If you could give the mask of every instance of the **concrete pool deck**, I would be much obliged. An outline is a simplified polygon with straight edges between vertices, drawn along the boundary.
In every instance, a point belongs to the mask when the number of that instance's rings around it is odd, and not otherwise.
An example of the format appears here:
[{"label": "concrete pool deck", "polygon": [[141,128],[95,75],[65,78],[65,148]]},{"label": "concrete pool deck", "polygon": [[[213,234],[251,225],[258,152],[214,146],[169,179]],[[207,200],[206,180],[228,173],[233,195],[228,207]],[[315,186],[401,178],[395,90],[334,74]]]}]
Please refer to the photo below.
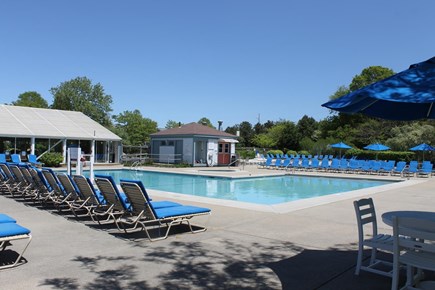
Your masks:
[{"label": "concrete pool deck", "polygon": [[[156,200],[165,199],[212,208],[207,232],[196,234],[173,232],[165,241],[149,242],[142,233],[127,236],[119,233],[112,227],[95,225],[89,219],[78,220],[67,214],[59,214],[54,210],[24,203],[5,196],[0,196],[0,212],[13,216],[22,225],[32,230],[33,239],[24,256],[28,262],[16,268],[0,271],[1,289],[217,289],[390,289],[390,279],[362,271],[359,277],[353,274],[356,262],[357,230],[352,201],[363,196],[373,197],[377,211],[379,232],[391,232],[391,228],[381,222],[380,216],[383,212],[397,210],[415,210],[434,211],[435,178],[413,178],[402,183],[398,186],[381,190],[372,188],[361,194],[286,211],[266,211],[211,202],[200,202],[149,190],[150,195]],[[258,169],[254,166],[250,171],[236,174],[270,174],[274,170]],[[160,169],[177,172],[181,169]],[[17,241],[11,249],[21,246]]]}]

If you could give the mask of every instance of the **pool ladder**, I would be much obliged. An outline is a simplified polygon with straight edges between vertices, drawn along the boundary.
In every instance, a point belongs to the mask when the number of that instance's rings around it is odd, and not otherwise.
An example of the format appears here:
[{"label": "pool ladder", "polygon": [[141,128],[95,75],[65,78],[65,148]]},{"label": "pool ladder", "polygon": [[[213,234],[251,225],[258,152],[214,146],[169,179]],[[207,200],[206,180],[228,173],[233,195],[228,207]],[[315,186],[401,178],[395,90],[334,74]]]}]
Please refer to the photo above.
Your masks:
[{"label": "pool ladder", "polygon": [[133,164],[131,166],[132,169],[138,171],[138,167],[142,164],[142,161],[140,160],[138,161],[133,162]]}]

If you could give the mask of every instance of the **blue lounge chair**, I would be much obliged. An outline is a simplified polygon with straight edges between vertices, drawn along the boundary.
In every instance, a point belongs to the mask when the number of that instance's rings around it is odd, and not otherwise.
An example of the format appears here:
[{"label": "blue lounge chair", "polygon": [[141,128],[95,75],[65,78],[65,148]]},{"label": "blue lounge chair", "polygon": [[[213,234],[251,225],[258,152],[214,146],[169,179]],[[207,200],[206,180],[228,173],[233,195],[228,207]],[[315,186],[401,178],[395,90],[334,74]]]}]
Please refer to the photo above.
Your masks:
[{"label": "blue lounge chair", "polygon": [[381,169],[382,164],[381,161],[373,161],[369,164],[371,164],[370,171],[370,173],[377,174],[379,174]]},{"label": "blue lounge chair", "polygon": [[9,216],[5,214],[0,213],[0,224],[3,223],[16,223],[16,220]]},{"label": "blue lounge chair", "polygon": [[25,178],[22,172],[18,166],[17,164],[10,164],[9,167],[15,178],[17,186],[18,186],[18,191],[15,192],[15,196],[18,195],[24,198],[30,197],[34,197],[36,196],[35,192],[32,187],[32,183],[31,185]]},{"label": "blue lounge chair", "polygon": [[381,167],[379,171],[379,174],[386,173],[391,173],[393,170],[395,166],[395,162],[394,160],[390,160],[387,162],[383,162],[381,163]]},{"label": "blue lounge chair", "polygon": [[287,169],[288,166],[289,168],[291,161],[291,159],[289,158],[284,159],[281,163],[281,165],[280,168],[283,169]]},{"label": "blue lounge chair", "polygon": [[268,157],[265,162],[260,163],[259,166],[263,167],[263,168],[267,167],[266,168],[271,166],[272,164],[272,160],[274,160],[270,157]]},{"label": "blue lounge chair", "polygon": [[19,154],[11,154],[11,162],[14,163],[21,163],[21,159]]},{"label": "blue lounge chair", "polygon": [[43,164],[44,163],[42,163],[38,161],[37,162],[37,158],[36,155],[32,154],[29,154],[28,157],[28,162],[35,166],[39,166]]},{"label": "blue lounge chair", "polygon": [[[194,233],[205,231],[207,227],[203,226],[198,229],[194,229],[189,221],[194,217],[207,215],[211,215],[211,209],[193,206],[179,206],[163,208],[154,208],[147,194],[141,181],[125,180],[121,180],[120,183],[123,190],[131,204],[131,211],[134,216],[133,218],[125,219],[120,219],[119,222],[123,222],[129,225],[140,225],[145,232],[149,240],[153,241],[166,239],[172,226],[187,223],[191,232]],[[151,238],[150,231],[154,228],[153,225],[157,226],[160,232],[161,227],[166,227],[165,233],[155,238]]]},{"label": "blue lounge chair", "polygon": [[329,161],[328,157],[324,157],[321,162],[320,167],[319,165],[319,169],[326,171],[329,167]]},{"label": "blue lounge chair", "polygon": [[370,174],[374,161],[375,160],[367,160],[360,162],[360,164],[359,173],[363,173]]},{"label": "blue lounge chair", "polygon": [[2,153],[1,155],[0,153],[0,163],[6,163],[7,162],[6,158],[6,154]]},{"label": "blue lounge chair", "polygon": [[95,189],[92,183],[89,178],[87,178],[82,175],[73,175],[72,178],[82,196],[88,201],[85,207],[86,211],[86,215],[90,216],[94,222],[100,223],[100,217],[105,216],[107,222],[110,218],[110,213],[114,211],[113,205],[108,203],[104,195],[100,191]]},{"label": "blue lounge chair", "polygon": [[406,162],[404,161],[399,161],[396,165],[396,167],[391,170],[391,175],[397,175],[395,174],[402,175],[403,175],[403,173],[406,167]]},{"label": "blue lounge chair", "polygon": [[313,158],[311,161],[309,168],[311,170],[317,170],[319,167],[319,160],[317,158]]},{"label": "blue lounge chair", "polygon": [[0,163],[0,167],[2,174],[2,192],[7,192],[12,196],[19,192],[19,184],[9,167],[7,163]]},{"label": "blue lounge chair", "polygon": [[12,241],[22,240],[26,239],[28,240],[23,249],[15,260],[10,263],[1,263],[0,269],[4,269],[14,267],[21,264],[25,263],[25,260],[21,258],[30,243],[32,237],[30,230],[20,225],[15,222],[5,222],[0,224],[0,254],[2,254],[8,246],[10,246]]},{"label": "blue lounge chair", "polygon": [[357,173],[360,168],[360,166],[359,161],[355,159],[352,159],[349,161],[348,172],[355,173]]},{"label": "blue lounge chair", "polygon": [[422,166],[422,168],[417,172],[417,176],[423,176],[430,177],[432,173],[433,168],[433,164],[431,163],[423,163]]},{"label": "blue lounge chair", "polygon": [[299,163],[300,159],[298,157],[294,157],[291,162],[287,168],[297,169],[299,167]]},{"label": "blue lounge chair", "polygon": [[334,172],[338,172],[340,169],[340,160],[335,158],[333,159],[332,159],[330,167],[329,166],[328,170]]},{"label": "blue lounge chair", "polygon": [[279,169],[281,166],[283,160],[277,158],[275,161],[276,162],[272,164],[268,167],[270,168],[274,168]]},{"label": "blue lounge chair", "polygon": [[65,191],[62,185],[53,170],[48,168],[43,168],[42,173],[44,178],[48,184],[49,196],[50,199],[53,203],[56,208],[60,211],[62,208],[67,207],[69,208],[70,202],[73,202],[77,196],[73,192],[69,192]]},{"label": "blue lounge chair", "polygon": [[339,171],[344,172],[346,172],[348,169],[348,160],[343,158],[341,160],[340,158]]},{"label": "blue lounge chair", "polygon": [[21,164],[25,164],[23,163],[22,163],[21,158],[19,154],[13,154],[12,153],[11,158],[12,163]]},{"label": "blue lounge chair", "polygon": [[410,163],[408,167],[404,169],[404,175],[409,176],[413,176],[417,174],[419,170],[418,169],[418,161],[410,161]]},{"label": "blue lounge chair", "polygon": [[86,216],[88,213],[88,207],[92,204],[92,199],[89,197],[84,197],[80,192],[77,186],[71,177],[65,173],[57,173],[56,175],[64,191],[68,194],[72,194],[72,200],[69,200],[68,203],[69,208],[76,217],[80,217],[79,212],[84,211]]},{"label": "blue lounge chair", "polygon": [[304,158],[303,160],[302,158],[302,161],[299,167],[300,169],[304,170],[308,170],[309,168],[309,160],[308,158]]}]

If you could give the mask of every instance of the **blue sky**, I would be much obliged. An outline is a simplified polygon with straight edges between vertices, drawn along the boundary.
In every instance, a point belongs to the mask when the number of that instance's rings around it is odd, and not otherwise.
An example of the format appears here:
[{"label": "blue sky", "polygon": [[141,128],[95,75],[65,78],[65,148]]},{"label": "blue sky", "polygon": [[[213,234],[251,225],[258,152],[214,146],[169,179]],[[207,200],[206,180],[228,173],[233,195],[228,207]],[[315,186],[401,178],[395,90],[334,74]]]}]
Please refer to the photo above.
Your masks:
[{"label": "blue sky", "polygon": [[188,123],[207,116],[215,126],[222,119],[224,128],[246,121],[252,122],[284,119],[296,122],[305,114],[319,120],[328,116],[329,110],[320,106],[342,85],[348,85],[353,77],[369,66],[380,65],[398,72],[407,68],[410,64],[423,61],[435,55],[434,18],[435,0],[361,1],[335,0],[326,1],[316,0],[299,1],[283,0],[223,0],[217,1],[195,0],[131,0],[127,1],[95,0],[60,1],[56,0],[34,1],[5,0],[0,2],[0,103],[9,103],[17,99],[18,95],[27,91],[37,91],[51,104],[50,88],[79,76],[87,76],[95,84],[99,82],[113,99],[113,115],[128,110],[139,109],[144,117],[154,120],[162,127],[170,120]]}]

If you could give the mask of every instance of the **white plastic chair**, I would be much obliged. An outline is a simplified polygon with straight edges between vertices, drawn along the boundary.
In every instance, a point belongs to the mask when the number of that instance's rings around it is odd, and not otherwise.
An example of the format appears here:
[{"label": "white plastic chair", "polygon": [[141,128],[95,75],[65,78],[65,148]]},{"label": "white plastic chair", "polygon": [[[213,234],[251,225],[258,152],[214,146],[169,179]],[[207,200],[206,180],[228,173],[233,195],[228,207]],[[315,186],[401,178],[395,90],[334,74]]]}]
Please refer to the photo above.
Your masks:
[{"label": "white plastic chair", "polygon": [[[435,271],[435,222],[426,220],[406,217],[393,217],[393,267],[392,290],[398,289],[400,265],[403,264],[407,266],[407,280],[405,285],[402,289],[422,289],[413,287],[423,287],[419,285],[419,281],[422,277],[422,270],[426,270]],[[419,270],[415,276],[414,273],[415,269]]]},{"label": "white plastic chair", "polygon": [[[367,198],[354,201],[354,205],[355,209],[358,227],[359,244],[357,262],[355,273],[357,275],[363,270],[389,277],[392,277],[393,271],[386,271],[376,268],[383,264],[391,267],[393,263],[383,260],[377,259],[377,253],[378,249],[388,252],[393,252],[393,238],[391,235],[383,234],[378,234],[377,226],[377,222],[374,204],[372,198]],[[364,247],[371,247],[371,253],[369,265],[365,266],[362,265]],[[371,236],[365,239],[364,228],[369,228],[371,224],[372,229]]]}]

